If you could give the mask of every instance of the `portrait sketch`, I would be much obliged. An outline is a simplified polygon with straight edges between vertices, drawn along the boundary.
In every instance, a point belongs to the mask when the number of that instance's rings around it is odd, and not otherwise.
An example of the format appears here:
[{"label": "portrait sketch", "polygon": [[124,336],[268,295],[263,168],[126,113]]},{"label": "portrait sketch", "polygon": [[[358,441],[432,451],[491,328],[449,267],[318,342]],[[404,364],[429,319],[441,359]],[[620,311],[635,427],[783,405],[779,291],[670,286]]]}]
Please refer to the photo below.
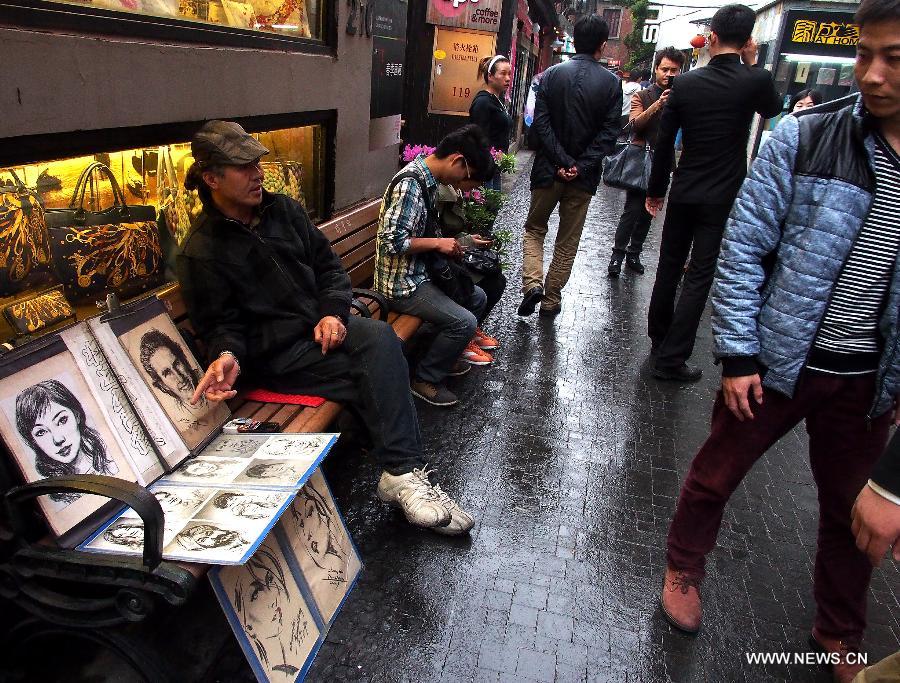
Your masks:
[{"label": "portrait sketch", "polygon": [[239,563],[255,541],[256,537],[249,538],[247,533],[230,525],[199,519],[194,519],[187,523],[174,537],[164,550],[165,556],[191,561],[206,562]]},{"label": "portrait sketch", "polygon": [[247,461],[234,458],[223,458],[199,456],[187,460],[174,472],[164,479],[160,483],[178,482],[206,486],[217,486],[229,484],[240,471],[246,467]]},{"label": "portrait sketch", "polygon": [[256,454],[258,457],[285,458],[305,460],[312,464],[331,442],[335,435],[331,434],[292,434],[272,436]]},{"label": "portrait sketch", "polygon": [[279,527],[290,545],[324,622],[329,624],[361,568],[361,563],[323,476],[318,469],[298,493],[293,503],[280,520]]},{"label": "portrait sketch", "polygon": [[245,486],[278,487],[293,487],[297,486],[312,464],[306,461],[275,459],[267,459],[254,457],[240,474],[234,478],[233,483]]},{"label": "portrait sketch", "polygon": [[261,525],[265,526],[278,514],[280,509],[290,500],[291,496],[290,492],[280,493],[275,493],[242,489],[226,489],[214,491],[202,509],[196,515],[201,518],[213,521],[223,521],[227,523],[244,524],[255,529]]},{"label": "portrait sketch", "polygon": [[[134,482],[138,479],[128,462],[70,353],[64,351],[0,380],[0,434],[13,453],[26,481],[31,482],[51,476],[82,474],[104,474]],[[38,499],[54,532],[61,534],[106,503],[103,497],[76,494],[52,494]]]},{"label": "portrait sketch", "polygon": [[217,569],[210,573],[210,579],[220,602],[258,680],[269,682],[296,681],[317,647],[320,634],[304,598],[278,543],[272,539],[262,544],[244,565]]},{"label": "portrait sketch", "polygon": [[[207,488],[195,488],[183,486],[167,486],[158,484],[149,488],[160,504],[167,521],[186,520],[191,518],[210,496],[212,492]],[[134,517],[138,514],[130,507],[122,516]]]},{"label": "portrait sketch", "polygon": [[[142,520],[138,517],[132,517],[123,515],[110,524],[93,538],[82,544],[79,549],[100,551],[121,554],[139,554],[143,552],[144,529]],[[164,523],[163,542],[167,543],[177,531],[179,527]]]},{"label": "portrait sketch", "polygon": [[168,315],[162,312],[148,321],[121,335],[120,340],[128,355],[154,396],[189,448],[193,450],[229,417],[230,413],[224,402],[212,403],[202,396],[195,406],[190,401],[202,376],[203,372]]},{"label": "portrait sketch", "polygon": [[266,435],[238,434],[221,434],[201,451],[205,455],[213,455],[225,457],[252,457],[270,437]]}]

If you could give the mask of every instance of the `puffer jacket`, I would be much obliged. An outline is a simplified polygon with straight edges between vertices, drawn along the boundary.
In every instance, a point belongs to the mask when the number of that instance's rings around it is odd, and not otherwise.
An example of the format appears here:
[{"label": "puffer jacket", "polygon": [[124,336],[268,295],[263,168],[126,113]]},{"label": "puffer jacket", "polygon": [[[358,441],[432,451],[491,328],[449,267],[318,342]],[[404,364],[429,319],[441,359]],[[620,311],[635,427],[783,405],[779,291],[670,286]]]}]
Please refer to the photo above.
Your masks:
[{"label": "puffer jacket", "polygon": [[[716,358],[722,361],[725,375],[747,375],[765,368],[764,385],[791,397],[829,303],[834,286],[868,214],[874,191],[874,141],[871,134],[871,121],[858,94],[811,109],[799,116],[786,116],[762,147],[741,189],[726,226],[713,292],[713,328]],[[877,375],[877,389],[868,413],[871,419],[889,410],[899,390],[900,370],[897,353],[900,300],[900,269],[895,262],[893,278],[879,325],[884,344]]]}]

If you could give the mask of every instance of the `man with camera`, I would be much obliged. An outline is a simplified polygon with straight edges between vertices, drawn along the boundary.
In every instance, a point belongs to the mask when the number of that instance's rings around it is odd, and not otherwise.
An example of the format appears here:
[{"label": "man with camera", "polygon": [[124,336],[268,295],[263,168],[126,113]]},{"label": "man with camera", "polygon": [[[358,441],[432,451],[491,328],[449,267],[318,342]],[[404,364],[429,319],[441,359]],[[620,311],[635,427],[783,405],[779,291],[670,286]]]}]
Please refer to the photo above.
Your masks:
[{"label": "man with camera", "polygon": [[[672,168],[676,133],[682,129],[683,151],[672,182],[660,246],[660,257],[648,314],[648,330],[654,359],[653,374],[657,379],[693,382],[699,380],[703,371],[688,365],[714,273],[726,219],[746,173],[749,126],[755,112],[768,118],[780,113],[783,103],[768,72],[755,67],[757,47],[751,36],[755,20],[754,10],[736,3],[720,8],[712,18],[709,51],[712,58],[708,65],[676,77],[660,121],[659,135],[647,192],[646,209],[654,217],[662,207]],[[676,305],[677,285],[684,274],[681,292]],[[684,267],[690,253],[690,266],[685,274]]]},{"label": "man with camera", "polygon": [[[648,88],[634,92],[630,100],[630,121],[633,137],[630,143],[641,147],[648,146],[652,151],[656,146],[661,115],[671,90],[675,75],[681,72],[685,59],[683,53],[672,47],[668,47],[657,53],[654,83]],[[615,236],[608,272],[612,278],[620,275],[623,259],[627,268],[641,274],[646,270],[640,260],[640,255],[653,218],[645,208],[646,192],[631,189],[626,191],[626,201]]]}]

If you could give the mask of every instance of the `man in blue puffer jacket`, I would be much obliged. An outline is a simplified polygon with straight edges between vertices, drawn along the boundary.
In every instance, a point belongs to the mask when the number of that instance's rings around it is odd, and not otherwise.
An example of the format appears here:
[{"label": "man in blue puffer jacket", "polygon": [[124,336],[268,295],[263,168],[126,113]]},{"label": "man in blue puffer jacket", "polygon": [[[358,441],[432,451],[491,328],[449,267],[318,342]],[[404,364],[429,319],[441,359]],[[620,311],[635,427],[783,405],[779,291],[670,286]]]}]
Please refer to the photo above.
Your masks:
[{"label": "man in blue puffer jacket", "polygon": [[900,220],[900,0],[863,0],[855,20],[862,28],[854,74],[862,94],[817,107],[798,117],[786,117],[762,149],[735,203],[725,233],[713,295],[713,326],[717,358],[723,365],[723,384],[713,411],[711,434],[692,462],[669,532],[662,606],[669,620],[685,631],[696,632],[700,623],[699,584],[704,574],[704,557],[714,548],[725,505],[751,466],[780,438],[805,418],[811,466],[818,489],[820,512],[814,588],[817,609],[812,633],[813,645],[841,655],[833,668],[836,680],[848,680],[860,668],[847,653],[858,649],[866,623],[865,611],[871,564],[855,546],[849,511],[886,443],[894,402],[900,391],[900,355],[898,333],[900,310]]}]

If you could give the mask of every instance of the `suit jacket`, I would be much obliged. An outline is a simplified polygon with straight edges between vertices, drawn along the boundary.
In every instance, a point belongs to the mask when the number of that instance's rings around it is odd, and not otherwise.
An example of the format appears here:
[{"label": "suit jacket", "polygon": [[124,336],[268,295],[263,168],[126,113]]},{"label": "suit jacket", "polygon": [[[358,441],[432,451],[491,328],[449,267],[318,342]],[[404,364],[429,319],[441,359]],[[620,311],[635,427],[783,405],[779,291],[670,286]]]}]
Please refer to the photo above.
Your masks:
[{"label": "suit jacket", "polygon": [[588,192],[595,193],[600,180],[603,158],[612,153],[619,130],[623,95],[620,80],[588,54],[576,54],[569,60],[545,71],[537,91],[533,129],[540,143],[531,171],[531,189],[553,186],[558,169],[577,166],[578,175],[571,185]]},{"label": "suit jacket", "polygon": [[666,105],[663,110],[648,191],[650,197],[665,197],[674,155],[674,141],[679,128],[683,136],[683,151],[673,178],[669,198],[671,202],[710,204],[732,204],[746,174],[749,128],[754,112],[768,119],[782,111],[782,99],[775,89],[771,74],[763,69],[744,65],[737,54],[722,54],[714,57],[708,65],[676,77]]}]

